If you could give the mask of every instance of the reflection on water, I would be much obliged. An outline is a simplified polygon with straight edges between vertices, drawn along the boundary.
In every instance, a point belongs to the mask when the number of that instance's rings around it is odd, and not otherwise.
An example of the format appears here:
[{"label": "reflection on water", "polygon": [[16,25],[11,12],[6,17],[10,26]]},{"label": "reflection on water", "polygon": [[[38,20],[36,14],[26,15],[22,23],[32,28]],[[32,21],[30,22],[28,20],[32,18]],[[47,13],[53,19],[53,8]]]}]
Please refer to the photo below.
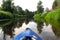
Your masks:
[{"label": "reflection on water", "polygon": [[[16,27],[13,26],[13,20],[10,25],[2,27],[4,28],[7,27],[7,29],[5,29],[5,31],[0,28],[0,40],[4,40],[4,37],[5,37],[5,40],[12,40],[11,35],[13,36],[13,34],[16,34],[14,36],[18,35],[20,33],[25,30],[26,28],[29,28],[32,29],[35,32],[40,35],[41,38],[42,37],[43,40],[60,40],[60,38],[56,36],[53,31],[52,26],[50,24],[49,25],[47,25],[44,23],[44,24],[40,30],[42,30],[40,34],[37,26],[38,26],[37,23],[33,21],[31,21],[27,24],[25,22],[24,23],[22,23],[22,26],[18,27],[14,24]],[[10,28],[8,28],[9,26]],[[18,25],[19,23],[17,24]],[[8,29],[10,29],[8,30]],[[4,32],[6,32],[4,33]],[[11,33],[11,34],[10,34]],[[9,35],[8,34],[9,34]],[[5,35],[5,36],[4,36]],[[10,36],[9,36],[10,35]]]},{"label": "reflection on water", "polygon": [[[15,28],[15,30],[14,34],[16,35],[20,33],[26,29],[26,28],[30,28],[32,30],[37,33],[38,33],[37,26],[38,25],[34,22],[32,21],[27,24],[23,23],[22,27],[18,28]],[[33,29],[34,29],[35,30],[33,30]]]},{"label": "reflection on water", "polygon": [[3,40],[3,33],[1,27],[0,30],[0,40]]},{"label": "reflection on water", "polygon": [[57,40],[55,35],[52,30],[52,26],[49,24],[50,25],[46,25],[44,22],[44,25],[42,29],[41,35],[42,35],[43,40]]}]

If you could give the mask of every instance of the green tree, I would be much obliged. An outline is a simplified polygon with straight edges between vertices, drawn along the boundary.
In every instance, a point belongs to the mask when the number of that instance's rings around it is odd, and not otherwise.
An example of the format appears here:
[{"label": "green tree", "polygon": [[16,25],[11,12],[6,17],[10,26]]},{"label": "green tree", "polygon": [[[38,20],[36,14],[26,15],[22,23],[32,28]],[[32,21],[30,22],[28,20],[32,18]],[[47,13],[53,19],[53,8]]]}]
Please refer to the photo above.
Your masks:
[{"label": "green tree", "polygon": [[25,11],[26,18],[28,18],[29,14],[29,10],[27,8]]},{"label": "green tree", "polygon": [[31,19],[33,19],[34,13],[35,12],[32,12],[27,9],[26,9],[24,13],[25,13],[26,18]]},{"label": "green tree", "polygon": [[13,13],[12,4],[12,0],[4,0],[6,1],[3,0],[2,9],[2,10],[11,12],[12,13]]},{"label": "green tree", "polygon": [[17,9],[17,13],[21,15],[24,15],[24,11],[21,7],[17,6],[16,9]]},{"label": "green tree", "polygon": [[56,9],[58,5],[58,2],[55,0],[53,3],[52,9]]},{"label": "green tree", "polygon": [[44,9],[41,1],[40,0],[37,6],[37,13],[43,13],[44,11]]}]

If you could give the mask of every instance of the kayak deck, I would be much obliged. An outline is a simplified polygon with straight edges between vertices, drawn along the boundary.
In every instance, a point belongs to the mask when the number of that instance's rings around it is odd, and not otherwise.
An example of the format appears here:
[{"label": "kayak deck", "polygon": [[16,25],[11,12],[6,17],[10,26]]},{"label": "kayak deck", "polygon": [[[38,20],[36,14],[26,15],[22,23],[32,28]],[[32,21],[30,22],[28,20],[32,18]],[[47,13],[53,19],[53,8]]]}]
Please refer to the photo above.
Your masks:
[{"label": "kayak deck", "polygon": [[14,36],[13,40],[33,40],[31,39],[38,40],[42,40],[40,36],[39,38],[39,35],[38,35],[30,29],[28,27],[26,30],[19,34],[15,37]]}]

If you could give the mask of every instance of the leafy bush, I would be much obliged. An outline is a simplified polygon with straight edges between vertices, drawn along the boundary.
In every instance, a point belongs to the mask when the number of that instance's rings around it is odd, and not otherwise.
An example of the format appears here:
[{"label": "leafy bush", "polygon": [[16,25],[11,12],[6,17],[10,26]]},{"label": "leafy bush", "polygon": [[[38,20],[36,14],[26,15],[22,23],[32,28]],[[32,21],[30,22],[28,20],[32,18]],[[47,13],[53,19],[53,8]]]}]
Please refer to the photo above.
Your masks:
[{"label": "leafy bush", "polygon": [[41,22],[41,14],[35,14],[34,16],[34,20],[39,22],[40,20]]},{"label": "leafy bush", "polygon": [[34,20],[38,22],[44,22],[45,20],[45,15],[46,17],[47,13],[41,13],[43,14],[39,13],[41,14],[35,14],[34,16]]},{"label": "leafy bush", "polygon": [[50,24],[54,27],[59,31],[60,31],[60,8],[55,10],[54,10],[48,13],[47,14],[45,18],[46,22]]},{"label": "leafy bush", "polygon": [[51,22],[51,20],[56,21],[60,21],[60,9],[55,9],[57,10],[52,11],[48,13],[47,12],[46,18],[45,16],[46,21]]}]

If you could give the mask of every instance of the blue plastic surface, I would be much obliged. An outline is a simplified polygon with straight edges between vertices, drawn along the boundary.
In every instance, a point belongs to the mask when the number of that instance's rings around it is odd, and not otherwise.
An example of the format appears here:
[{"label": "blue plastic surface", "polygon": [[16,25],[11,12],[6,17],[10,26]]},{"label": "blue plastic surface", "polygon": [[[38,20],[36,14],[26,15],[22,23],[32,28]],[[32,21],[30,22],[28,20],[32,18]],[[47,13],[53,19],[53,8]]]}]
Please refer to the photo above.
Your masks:
[{"label": "blue plastic surface", "polygon": [[20,39],[26,36],[31,36],[29,37],[35,36],[35,39],[38,40],[42,40],[36,33],[31,30],[32,29],[27,28],[25,31],[19,34],[15,37],[14,36],[13,40],[22,40]]}]

